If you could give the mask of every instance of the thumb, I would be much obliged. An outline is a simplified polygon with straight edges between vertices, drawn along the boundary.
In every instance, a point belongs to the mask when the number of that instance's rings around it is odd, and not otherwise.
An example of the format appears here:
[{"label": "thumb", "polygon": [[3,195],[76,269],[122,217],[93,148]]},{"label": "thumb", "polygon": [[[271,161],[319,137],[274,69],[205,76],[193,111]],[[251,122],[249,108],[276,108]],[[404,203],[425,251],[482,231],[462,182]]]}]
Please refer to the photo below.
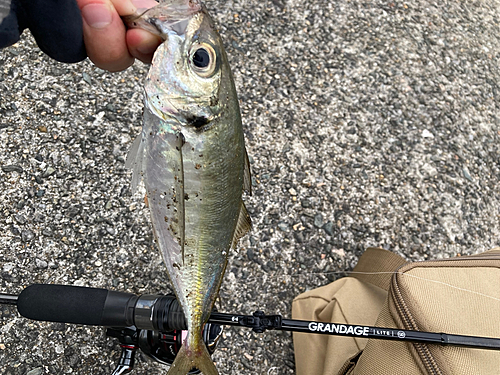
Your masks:
[{"label": "thumb", "polygon": [[[98,67],[111,71],[118,71],[123,70],[132,65],[134,59],[128,50],[126,39],[126,30],[119,13],[111,0],[77,0],[83,20],[83,32],[86,50],[89,57]],[[133,13],[136,9],[129,0],[119,2],[115,0],[120,12]]]}]

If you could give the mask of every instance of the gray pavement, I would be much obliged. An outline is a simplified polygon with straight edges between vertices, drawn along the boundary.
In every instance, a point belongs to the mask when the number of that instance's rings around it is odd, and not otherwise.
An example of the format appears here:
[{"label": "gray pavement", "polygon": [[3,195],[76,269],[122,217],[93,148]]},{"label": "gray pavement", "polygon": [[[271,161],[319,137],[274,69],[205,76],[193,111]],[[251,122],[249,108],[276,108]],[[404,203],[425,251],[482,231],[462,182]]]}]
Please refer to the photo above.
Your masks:
[{"label": "gray pavement", "polygon": [[[248,151],[251,157],[254,195],[246,200],[255,229],[241,241],[239,250],[232,254],[221,292],[221,311],[250,313],[259,308],[290,317],[292,297],[346,275],[367,246],[381,246],[413,260],[435,259],[480,252],[500,244],[500,109],[500,26],[500,3],[496,1],[459,2],[417,1],[410,2],[352,1],[208,1],[226,44],[240,97]],[[109,288],[136,293],[164,293],[169,291],[167,277],[155,246],[142,192],[132,196],[129,186],[130,174],[123,168],[127,152],[141,125],[142,83],[148,67],[140,62],[123,73],[113,74],[98,70],[88,61],[71,66],[52,61],[39,50],[27,32],[20,43],[0,52],[0,291],[17,293],[31,283],[57,283]],[[27,321],[11,308],[0,307],[0,364],[4,375],[77,374],[109,374],[120,351],[116,344],[105,337],[102,329]],[[221,374],[294,374],[291,334],[275,332],[260,335],[229,327],[214,358]],[[164,374],[166,368],[139,357],[135,374]]]}]

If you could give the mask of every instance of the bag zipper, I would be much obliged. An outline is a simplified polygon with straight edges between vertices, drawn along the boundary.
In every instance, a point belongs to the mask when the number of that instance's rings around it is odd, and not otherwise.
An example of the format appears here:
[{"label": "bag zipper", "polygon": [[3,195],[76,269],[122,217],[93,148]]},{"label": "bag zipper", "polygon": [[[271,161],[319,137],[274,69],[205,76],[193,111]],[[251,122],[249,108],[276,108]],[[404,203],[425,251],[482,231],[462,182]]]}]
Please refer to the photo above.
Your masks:
[{"label": "bag zipper", "polygon": [[[419,330],[415,322],[412,317],[410,310],[404,300],[401,293],[397,280],[398,275],[397,273],[392,282],[391,294],[399,316],[402,320],[405,329],[412,330]],[[419,343],[413,343],[414,346],[419,356],[425,367],[428,374],[438,375],[442,375],[442,371],[440,369],[428,347],[429,346]]]}]

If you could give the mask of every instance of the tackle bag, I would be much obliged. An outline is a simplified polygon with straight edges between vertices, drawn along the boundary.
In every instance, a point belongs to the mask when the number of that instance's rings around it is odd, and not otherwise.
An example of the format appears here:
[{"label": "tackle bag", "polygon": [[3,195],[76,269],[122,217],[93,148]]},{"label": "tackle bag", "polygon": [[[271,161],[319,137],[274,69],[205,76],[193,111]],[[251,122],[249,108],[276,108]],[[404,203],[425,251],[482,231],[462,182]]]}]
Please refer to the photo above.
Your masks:
[{"label": "tackle bag", "polygon": [[[292,306],[292,318],[296,319],[393,328],[474,336],[500,337],[500,247],[480,254],[441,260],[407,263],[400,256],[380,248],[368,248],[350,275],[325,286],[305,292],[294,299]],[[500,351],[352,337],[293,333],[296,368],[296,375],[388,375],[447,374],[500,375]]]}]

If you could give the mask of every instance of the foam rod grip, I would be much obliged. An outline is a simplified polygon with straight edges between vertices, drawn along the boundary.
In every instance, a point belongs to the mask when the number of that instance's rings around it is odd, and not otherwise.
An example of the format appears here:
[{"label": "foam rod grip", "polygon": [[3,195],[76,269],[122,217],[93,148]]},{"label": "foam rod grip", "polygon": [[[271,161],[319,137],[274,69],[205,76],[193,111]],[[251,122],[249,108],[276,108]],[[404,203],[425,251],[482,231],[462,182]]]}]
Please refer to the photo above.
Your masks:
[{"label": "foam rod grip", "polygon": [[22,291],[17,300],[17,307],[20,314],[24,317],[35,320],[90,325],[100,325],[106,299],[109,291],[105,289],[90,288],[74,286],[56,285],[33,284]]}]

